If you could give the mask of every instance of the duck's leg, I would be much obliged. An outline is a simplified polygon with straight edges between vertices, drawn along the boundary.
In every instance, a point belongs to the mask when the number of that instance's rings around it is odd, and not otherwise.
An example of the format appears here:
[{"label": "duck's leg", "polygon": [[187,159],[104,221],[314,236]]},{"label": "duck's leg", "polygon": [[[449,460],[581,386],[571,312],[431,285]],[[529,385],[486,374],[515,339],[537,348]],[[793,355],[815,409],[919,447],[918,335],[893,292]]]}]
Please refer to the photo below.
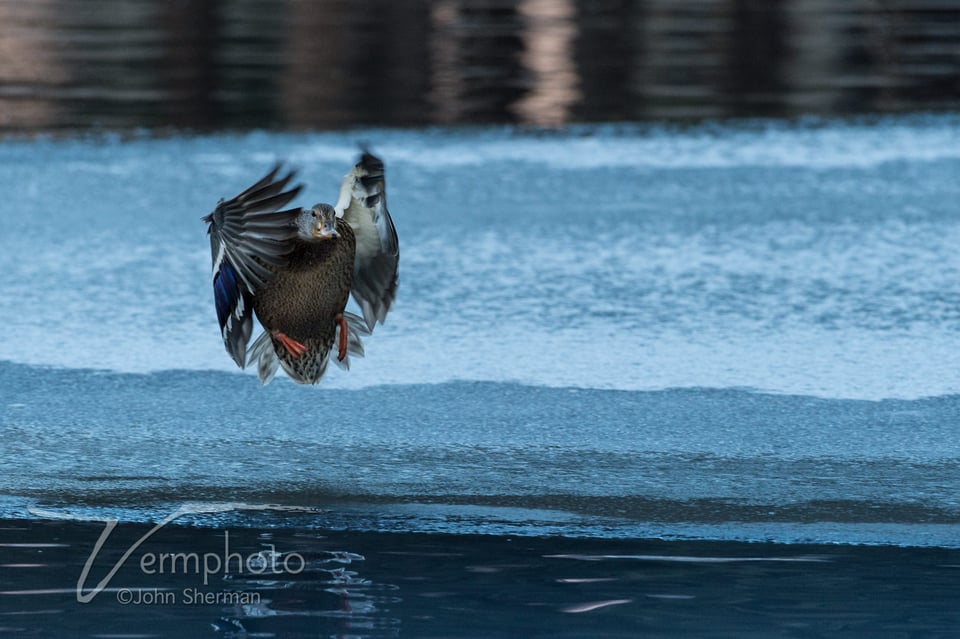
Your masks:
[{"label": "duck's leg", "polygon": [[346,358],[348,351],[348,338],[349,336],[347,323],[343,315],[344,314],[338,314],[335,318],[338,323],[339,327],[338,361],[342,361]]},{"label": "duck's leg", "polygon": [[308,350],[306,346],[279,331],[271,331],[271,336],[279,342],[293,357],[297,358],[303,355]]}]

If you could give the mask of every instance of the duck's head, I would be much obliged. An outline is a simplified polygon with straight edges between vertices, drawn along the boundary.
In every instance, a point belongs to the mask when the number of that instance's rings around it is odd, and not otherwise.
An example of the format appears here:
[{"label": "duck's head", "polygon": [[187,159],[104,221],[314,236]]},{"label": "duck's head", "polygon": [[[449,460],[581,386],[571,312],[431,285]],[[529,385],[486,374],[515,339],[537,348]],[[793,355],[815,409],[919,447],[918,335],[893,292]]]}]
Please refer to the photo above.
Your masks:
[{"label": "duck's head", "polygon": [[299,233],[302,239],[309,241],[317,241],[335,238],[339,235],[336,230],[336,210],[328,204],[315,204],[311,209],[303,209],[298,219]]}]

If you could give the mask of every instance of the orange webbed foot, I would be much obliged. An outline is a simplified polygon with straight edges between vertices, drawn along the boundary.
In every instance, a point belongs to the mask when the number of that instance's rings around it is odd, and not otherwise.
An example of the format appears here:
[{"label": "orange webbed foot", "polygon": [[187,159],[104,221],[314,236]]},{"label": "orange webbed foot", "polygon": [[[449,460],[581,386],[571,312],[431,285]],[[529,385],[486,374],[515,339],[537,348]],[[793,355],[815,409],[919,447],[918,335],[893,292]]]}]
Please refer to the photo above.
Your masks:
[{"label": "orange webbed foot", "polygon": [[336,321],[338,322],[340,331],[339,335],[338,354],[338,360],[342,361],[346,358],[348,351],[348,328],[347,323],[342,314],[337,314]]},{"label": "orange webbed foot", "polygon": [[284,348],[294,357],[298,358],[304,354],[308,350],[306,346],[298,341],[291,338],[279,331],[271,332],[272,337],[279,341]]}]

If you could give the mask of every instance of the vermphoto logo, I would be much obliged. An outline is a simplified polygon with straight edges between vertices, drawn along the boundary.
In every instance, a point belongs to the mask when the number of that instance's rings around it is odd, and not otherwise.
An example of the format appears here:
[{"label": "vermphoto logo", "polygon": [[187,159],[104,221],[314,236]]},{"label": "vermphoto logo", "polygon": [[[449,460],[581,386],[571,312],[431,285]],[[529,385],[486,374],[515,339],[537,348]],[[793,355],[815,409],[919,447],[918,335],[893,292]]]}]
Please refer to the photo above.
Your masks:
[{"label": "vermphoto logo", "polygon": [[[148,576],[172,574],[196,575],[203,585],[208,585],[211,576],[245,573],[259,575],[293,575],[301,573],[306,567],[306,560],[299,553],[278,551],[272,544],[262,550],[244,555],[231,549],[229,531],[225,531],[223,550],[218,552],[146,552],[140,555],[138,563],[141,573]],[[273,505],[254,505],[242,503],[225,503],[221,504],[185,504],[155,525],[129,546],[108,572],[95,586],[85,591],[89,574],[101,550],[119,523],[119,519],[92,517],[45,510],[32,507],[27,510],[32,514],[43,518],[104,523],[104,528],[85,563],[76,585],[76,600],[81,603],[88,603],[107,588],[116,574],[145,542],[164,526],[185,515],[212,514],[245,510],[313,512],[308,509]],[[231,592],[207,592],[188,587],[178,593],[163,589],[135,588],[119,588],[116,599],[122,604],[159,605],[176,603],[187,604],[252,603],[257,593]]]}]

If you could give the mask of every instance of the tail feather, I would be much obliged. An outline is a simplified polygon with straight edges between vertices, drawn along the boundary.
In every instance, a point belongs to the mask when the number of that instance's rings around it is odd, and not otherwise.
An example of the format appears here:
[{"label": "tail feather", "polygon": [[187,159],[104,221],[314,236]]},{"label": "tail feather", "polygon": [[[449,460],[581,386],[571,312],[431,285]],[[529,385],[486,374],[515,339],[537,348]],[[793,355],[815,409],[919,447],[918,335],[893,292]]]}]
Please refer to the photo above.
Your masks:
[{"label": "tail feather", "polygon": [[295,382],[299,384],[317,384],[325,373],[330,357],[328,352],[309,353],[302,356],[295,364],[286,359],[280,358],[280,364],[289,377]]},{"label": "tail feather", "polygon": [[280,362],[275,352],[271,336],[265,330],[258,337],[252,345],[248,355],[247,364],[256,359],[258,363],[257,367],[259,379],[264,386],[270,383],[279,368]]}]

